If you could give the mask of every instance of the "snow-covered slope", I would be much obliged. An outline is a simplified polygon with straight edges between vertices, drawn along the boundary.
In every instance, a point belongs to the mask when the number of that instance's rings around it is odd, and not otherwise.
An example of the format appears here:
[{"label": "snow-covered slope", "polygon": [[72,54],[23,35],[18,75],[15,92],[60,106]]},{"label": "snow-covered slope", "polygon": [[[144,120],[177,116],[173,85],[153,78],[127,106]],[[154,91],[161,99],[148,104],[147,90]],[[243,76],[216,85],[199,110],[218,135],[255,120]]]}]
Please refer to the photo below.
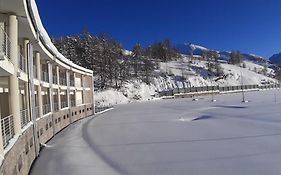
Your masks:
[{"label": "snow-covered slope", "polygon": [[[158,92],[175,89],[175,88],[209,86],[215,85],[224,86],[237,86],[242,84],[247,85],[259,85],[267,83],[275,83],[278,81],[274,79],[274,70],[270,67],[274,67],[264,58],[251,54],[242,54],[244,62],[243,68],[238,65],[232,65],[222,60],[228,60],[230,57],[230,52],[218,52],[220,56],[221,67],[226,78],[216,82],[213,80],[217,78],[213,73],[208,71],[206,64],[206,61],[202,61],[201,57],[202,51],[210,50],[204,47],[192,44],[185,44],[180,46],[185,49],[185,53],[190,54],[191,50],[194,55],[194,59],[190,60],[189,56],[182,55],[185,57],[181,60],[159,63],[159,69],[155,70],[151,85],[148,85],[138,80],[129,82],[121,90],[115,90],[111,89],[101,92],[96,92],[96,106],[108,106],[138,101],[143,101],[155,99],[156,93]],[[124,50],[124,54],[131,54],[131,51]],[[265,66],[268,67],[266,75],[264,75]]]},{"label": "snow-covered slope", "polygon": [[[228,63],[222,63],[221,66],[226,77],[226,78],[221,80],[217,82],[211,80],[217,78],[209,75],[213,73],[208,72],[206,66],[206,62],[204,61],[195,60],[194,62],[189,65],[192,68],[187,68],[189,63],[186,61],[178,62],[180,61],[174,61],[166,63],[160,63],[160,72],[162,72],[162,76],[167,70],[167,76],[163,76],[155,78],[155,85],[157,90],[161,91],[176,88],[182,88],[183,86],[188,87],[209,86],[213,85],[228,86],[232,86],[241,85],[243,78],[243,85],[253,85],[260,84],[263,82],[267,82],[271,83],[278,81],[265,75],[259,73],[265,68],[262,66],[249,61],[245,61],[246,68],[243,68],[236,65],[226,64]],[[274,74],[274,70],[268,68],[267,71],[268,74]],[[182,81],[182,75],[186,79]]]},{"label": "snow-covered slope", "polygon": [[156,87],[152,84],[153,85],[148,85],[140,81],[136,80],[137,81],[132,81],[126,84],[122,89],[118,90],[114,89],[110,89],[102,91],[97,91],[95,94],[95,102],[96,106],[101,107],[111,106],[119,104],[123,104],[132,102],[137,101],[146,101],[156,99],[154,96],[156,92]]}]

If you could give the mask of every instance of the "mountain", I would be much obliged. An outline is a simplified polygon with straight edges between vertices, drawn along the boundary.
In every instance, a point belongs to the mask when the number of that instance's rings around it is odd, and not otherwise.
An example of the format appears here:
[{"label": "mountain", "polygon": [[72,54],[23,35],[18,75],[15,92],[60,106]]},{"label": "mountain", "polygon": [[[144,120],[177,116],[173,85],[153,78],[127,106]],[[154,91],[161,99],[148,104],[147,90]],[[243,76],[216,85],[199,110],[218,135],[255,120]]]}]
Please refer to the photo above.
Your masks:
[{"label": "mountain", "polygon": [[[193,52],[193,55],[197,55],[201,56],[203,51],[213,50],[202,46],[190,43],[188,44],[184,43],[186,44],[181,44],[175,45],[175,47],[180,53],[188,55]],[[260,56],[255,55],[253,54],[241,53],[242,59],[245,60],[253,62],[257,64],[263,65],[269,62],[268,61],[268,60]],[[227,51],[216,51],[218,52],[220,56],[220,60],[226,60],[226,61],[230,59],[230,56],[231,52]],[[280,63],[281,61],[281,52],[280,54]]]},{"label": "mountain", "polygon": [[268,59],[273,63],[277,64],[281,64],[281,53],[276,53],[278,54],[275,54]]},{"label": "mountain", "polygon": [[188,55],[189,54],[192,52],[193,52],[193,55],[202,55],[203,50],[204,51],[208,51],[210,49],[205,48],[205,47],[189,43],[190,44],[185,43],[183,44],[179,44],[174,47],[180,52],[180,53]]}]

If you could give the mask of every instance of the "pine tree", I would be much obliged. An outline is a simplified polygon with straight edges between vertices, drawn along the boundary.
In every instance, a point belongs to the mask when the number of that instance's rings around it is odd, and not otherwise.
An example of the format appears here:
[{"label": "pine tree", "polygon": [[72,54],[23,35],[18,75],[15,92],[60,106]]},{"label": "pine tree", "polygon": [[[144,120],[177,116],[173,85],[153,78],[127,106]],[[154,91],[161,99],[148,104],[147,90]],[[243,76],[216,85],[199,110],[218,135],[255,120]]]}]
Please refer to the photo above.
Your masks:
[{"label": "pine tree", "polygon": [[230,56],[229,63],[234,65],[239,64],[242,62],[242,57],[239,51],[234,51],[232,52],[231,52]]}]

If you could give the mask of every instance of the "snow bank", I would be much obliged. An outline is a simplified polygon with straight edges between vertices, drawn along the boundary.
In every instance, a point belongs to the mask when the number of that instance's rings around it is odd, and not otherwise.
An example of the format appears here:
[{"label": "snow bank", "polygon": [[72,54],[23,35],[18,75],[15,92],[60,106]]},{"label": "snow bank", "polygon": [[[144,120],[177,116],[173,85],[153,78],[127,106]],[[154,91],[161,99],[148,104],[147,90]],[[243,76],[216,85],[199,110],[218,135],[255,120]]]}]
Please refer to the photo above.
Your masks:
[{"label": "snow bank", "polygon": [[152,85],[148,85],[140,81],[133,81],[131,82],[126,84],[122,89],[118,90],[112,89],[108,89],[103,91],[99,91],[95,92],[95,103],[97,107],[101,107],[112,106],[119,104],[124,104],[132,102],[141,101],[146,101],[155,99],[155,96],[154,98],[156,88]]},{"label": "snow bank", "polygon": [[96,106],[101,107],[112,106],[118,104],[122,104],[129,103],[130,100],[126,97],[125,97],[123,93],[113,89],[109,89],[104,91],[99,91],[95,93],[95,102]]}]

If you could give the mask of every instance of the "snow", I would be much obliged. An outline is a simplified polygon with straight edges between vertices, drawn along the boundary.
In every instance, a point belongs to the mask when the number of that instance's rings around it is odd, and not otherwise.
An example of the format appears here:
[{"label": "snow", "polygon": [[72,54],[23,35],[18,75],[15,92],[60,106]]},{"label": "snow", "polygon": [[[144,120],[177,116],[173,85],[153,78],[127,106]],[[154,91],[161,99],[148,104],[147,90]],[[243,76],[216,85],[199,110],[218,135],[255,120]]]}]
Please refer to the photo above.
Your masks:
[{"label": "snow", "polygon": [[[208,73],[206,66],[206,61],[202,61],[196,60],[190,64],[191,68],[186,68],[190,59],[186,58],[182,61],[172,61],[165,63],[164,62],[160,63],[160,69],[154,72],[159,75],[154,77],[150,86],[142,82],[135,80],[128,83],[120,90],[109,89],[104,91],[97,91],[95,99],[97,107],[115,106],[113,105],[124,104],[137,101],[140,102],[145,101],[152,100],[156,99],[156,91],[160,92],[177,88],[190,87],[212,86],[216,85],[223,86],[237,86],[242,84],[241,73],[243,78],[243,85],[260,85],[263,83],[277,83],[277,80],[258,73],[263,69],[263,66],[254,63],[249,61],[245,61],[246,68],[238,67],[240,66],[225,63],[221,63],[221,67],[222,67],[225,75],[227,75],[226,79],[219,80],[217,83],[212,80],[216,78],[215,76],[209,77]],[[275,70],[268,68],[268,74],[273,75]],[[186,81],[182,81],[181,75],[184,75]],[[255,68],[257,72],[254,72]]]},{"label": "snow", "polygon": [[[186,174],[195,175],[266,175],[280,174],[281,170],[280,164],[281,160],[280,123],[280,90],[245,93],[249,103],[241,103],[241,94],[216,95],[217,102],[213,103],[210,96],[203,97],[197,101],[191,101],[191,99],[163,100],[144,103],[137,103],[118,106],[114,109],[95,118],[83,120],[69,127],[66,132],[61,132],[47,144],[55,145],[51,148],[43,149],[33,167],[30,175],[45,175],[50,174],[65,175],[88,174],[115,175],[182,175]],[[278,101],[274,103],[274,93],[276,93]]]},{"label": "snow", "polygon": [[119,90],[113,89],[109,89],[95,92],[95,103],[97,107],[106,107],[115,105],[120,104],[124,104],[132,102],[141,101],[146,101],[155,99],[154,97],[156,88],[154,86],[145,84],[145,83],[139,81],[135,81],[133,82],[127,83],[123,88]]},{"label": "snow", "polygon": [[198,45],[192,44],[190,44],[190,46],[193,50],[197,49],[206,51],[210,49],[208,49],[206,48]]},{"label": "snow", "polygon": [[[155,80],[157,89],[161,91],[177,87],[181,88],[184,84],[195,87],[216,85],[223,86],[234,86],[241,85],[241,72],[243,79],[243,85],[254,85],[259,84],[263,81],[275,83],[278,80],[265,76],[265,75],[254,72],[254,68],[256,67],[258,73],[259,72],[263,69],[263,66],[254,63],[249,61],[245,61],[246,68],[242,68],[238,66],[225,63],[221,63],[221,67],[222,67],[225,75],[227,75],[227,78],[216,82],[210,82],[215,77],[209,77],[206,65],[207,61],[202,61],[196,60],[190,64],[191,68],[188,70],[188,58],[185,58],[184,61],[173,61],[166,63],[160,63],[160,72],[165,73],[167,69],[169,76],[165,78],[160,77]],[[268,68],[268,74],[273,75],[275,70]],[[183,74],[186,79],[185,82],[176,78],[182,76]]]},{"label": "snow", "polygon": [[104,91],[99,91],[95,93],[95,102],[96,106],[101,107],[105,107],[114,105],[118,104],[122,104],[129,103],[129,99],[123,95],[123,93],[113,89],[109,89]]}]

